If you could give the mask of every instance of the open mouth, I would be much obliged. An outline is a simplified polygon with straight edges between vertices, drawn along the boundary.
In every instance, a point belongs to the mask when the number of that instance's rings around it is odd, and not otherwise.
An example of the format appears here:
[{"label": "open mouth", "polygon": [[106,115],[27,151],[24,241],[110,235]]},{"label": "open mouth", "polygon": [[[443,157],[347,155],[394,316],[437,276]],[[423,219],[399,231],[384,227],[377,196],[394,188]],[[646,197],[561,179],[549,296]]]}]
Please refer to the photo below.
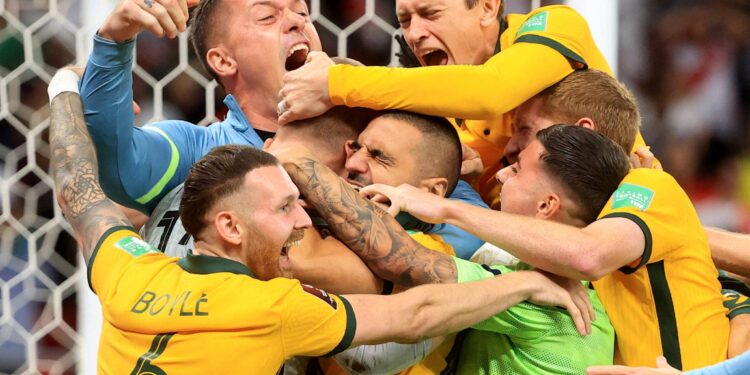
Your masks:
[{"label": "open mouth", "polygon": [[309,52],[309,48],[305,43],[300,43],[295,45],[288,51],[285,63],[285,67],[286,71],[292,71],[297,69],[304,65],[306,61]]},{"label": "open mouth", "polygon": [[446,65],[448,62],[448,57],[446,52],[439,49],[433,49],[427,51],[421,55],[421,60],[425,66],[433,66]]}]

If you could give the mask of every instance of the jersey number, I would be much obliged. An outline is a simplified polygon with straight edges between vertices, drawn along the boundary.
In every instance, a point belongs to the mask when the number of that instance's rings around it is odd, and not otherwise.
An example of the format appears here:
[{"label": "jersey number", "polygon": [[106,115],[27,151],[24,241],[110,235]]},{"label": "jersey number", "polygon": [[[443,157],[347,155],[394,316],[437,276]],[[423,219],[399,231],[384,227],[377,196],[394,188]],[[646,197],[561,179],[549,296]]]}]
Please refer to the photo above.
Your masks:
[{"label": "jersey number", "polygon": [[168,334],[164,334],[156,335],[153,340],[149,349],[149,351],[140,356],[134,368],[131,373],[131,375],[166,375],[166,372],[159,367],[150,362],[154,360],[160,356],[164,351],[168,342],[175,333],[170,333]]},{"label": "jersey number", "polygon": [[[167,211],[157,225],[157,227],[165,228],[160,238],[157,248],[162,250],[166,249],[166,245],[177,222],[179,218],[179,211],[175,210],[171,210]],[[178,243],[181,245],[187,245],[189,240],[190,236],[189,234],[185,233]]]}]

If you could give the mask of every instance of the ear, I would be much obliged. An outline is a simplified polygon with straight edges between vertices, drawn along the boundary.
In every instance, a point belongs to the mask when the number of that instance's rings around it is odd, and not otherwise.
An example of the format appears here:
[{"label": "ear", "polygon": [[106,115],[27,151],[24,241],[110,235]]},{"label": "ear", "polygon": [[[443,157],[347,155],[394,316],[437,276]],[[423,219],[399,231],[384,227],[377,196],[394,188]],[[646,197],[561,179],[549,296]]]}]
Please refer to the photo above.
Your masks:
[{"label": "ear", "polygon": [[226,77],[231,76],[237,73],[237,63],[231,55],[227,53],[226,49],[221,44],[220,46],[209,49],[207,53],[207,62],[210,68],[220,77]]},{"label": "ear", "polygon": [[536,211],[537,211],[535,217],[537,218],[546,220],[552,218],[555,214],[559,212],[561,208],[561,202],[560,198],[557,194],[553,193],[549,193],[543,197],[543,199],[537,202]]},{"label": "ear", "polygon": [[585,117],[580,119],[575,124],[589,129],[595,131],[597,131],[596,125],[592,118]]},{"label": "ear", "polygon": [[241,237],[243,229],[239,224],[238,218],[232,211],[219,211],[214,217],[213,224],[220,239],[233,245],[240,245],[242,241]]},{"label": "ear", "polygon": [[269,151],[268,150],[271,146],[274,140],[274,138],[267,138],[264,142],[262,149],[265,151]]},{"label": "ear", "polygon": [[352,146],[355,141],[356,140],[347,140],[344,145],[346,156],[347,159],[351,157],[355,152],[352,147]]},{"label": "ear", "polygon": [[447,178],[441,177],[436,177],[434,178],[428,178],[420,181],[419,187],[424,190],[441,197],[446,197],[447,190],[448,184]]},{"label": "ear", "polygon": [[480,4],[477,4],[477,6],[481,6],[482,15],[480,20],[480,24],[484,27],[490,26],[497,21],[497,17],[501,7],[501,0],[481,0]]}]

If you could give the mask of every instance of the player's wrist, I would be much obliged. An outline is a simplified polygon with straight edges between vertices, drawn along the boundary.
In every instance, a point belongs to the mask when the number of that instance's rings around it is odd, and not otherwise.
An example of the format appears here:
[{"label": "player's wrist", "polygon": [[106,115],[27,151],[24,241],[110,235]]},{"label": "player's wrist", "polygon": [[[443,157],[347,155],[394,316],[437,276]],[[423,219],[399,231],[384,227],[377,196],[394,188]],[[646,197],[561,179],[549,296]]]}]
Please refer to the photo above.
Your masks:
[{"label": "player's wrist", "polygon": [[48,88],[48,94],[50,103],[58,95],[64,92],[72,92],[79,95],[79,90],[78,86],[81,78],[76,73],[69,69],[63,69],[59,70],[53,77],[50,82]]}]

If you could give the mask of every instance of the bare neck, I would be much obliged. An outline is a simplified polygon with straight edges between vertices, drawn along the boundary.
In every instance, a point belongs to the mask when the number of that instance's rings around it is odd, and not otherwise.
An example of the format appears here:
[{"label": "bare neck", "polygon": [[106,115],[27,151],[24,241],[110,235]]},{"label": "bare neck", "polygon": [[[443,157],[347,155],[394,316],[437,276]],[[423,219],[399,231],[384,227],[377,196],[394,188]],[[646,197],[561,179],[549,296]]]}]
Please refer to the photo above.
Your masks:
[{"label": "bare neck", "polygon": [[231,91],[245,116],[252,125],[254,129],[271,132],[275,132],[279,129],[278,120],[278,116],[276,112],[277,102],[275,99],[271,99],[266,95],[252,92],[240,88]]},{"label": "bare neck", "polygon": [[245,261],[239,257],[240,251],[228,251],[221,247],[210,244],[205,241],[199,240],[195,242],[195,246],[192,252],[197,255],[211,256],[234,260],[244,265],[246,265]]}]

